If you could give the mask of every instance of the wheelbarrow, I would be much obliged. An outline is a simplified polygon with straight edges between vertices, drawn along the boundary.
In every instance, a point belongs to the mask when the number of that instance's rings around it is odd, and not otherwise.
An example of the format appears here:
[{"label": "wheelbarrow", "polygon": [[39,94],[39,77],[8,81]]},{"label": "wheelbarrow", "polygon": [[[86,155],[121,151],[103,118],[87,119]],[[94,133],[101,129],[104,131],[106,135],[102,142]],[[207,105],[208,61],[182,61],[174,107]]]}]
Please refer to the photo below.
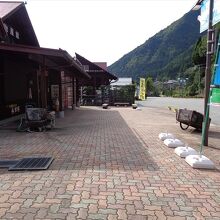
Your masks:
[{"label": "wheelbarrow", "polygon": [[[202,131],[203,119],[203,114],[202,114],[198,112],[193,110],[189,110],[185,108],[186,109],[179,109],[176,113],[176,119],[179,123],[180,121],[180,128],[183,130],[187,130],[189,127],[190,126],[195,128],[196,130],[201,131]],[[209,118],[209,125],[211,121],[211,118]]]}]

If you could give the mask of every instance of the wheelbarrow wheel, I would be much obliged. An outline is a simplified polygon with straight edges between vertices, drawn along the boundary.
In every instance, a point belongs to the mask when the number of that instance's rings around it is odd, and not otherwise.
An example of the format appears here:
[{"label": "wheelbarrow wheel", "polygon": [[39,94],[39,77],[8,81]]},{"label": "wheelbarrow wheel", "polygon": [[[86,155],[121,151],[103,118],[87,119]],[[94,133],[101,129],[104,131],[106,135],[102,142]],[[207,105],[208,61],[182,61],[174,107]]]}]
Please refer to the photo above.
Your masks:
[{"label": "wheelbarrow wheel", "polygon": [[187,130],[189,126],[189,125],[184,124],[180,122],[180,126],[182,130]]}]

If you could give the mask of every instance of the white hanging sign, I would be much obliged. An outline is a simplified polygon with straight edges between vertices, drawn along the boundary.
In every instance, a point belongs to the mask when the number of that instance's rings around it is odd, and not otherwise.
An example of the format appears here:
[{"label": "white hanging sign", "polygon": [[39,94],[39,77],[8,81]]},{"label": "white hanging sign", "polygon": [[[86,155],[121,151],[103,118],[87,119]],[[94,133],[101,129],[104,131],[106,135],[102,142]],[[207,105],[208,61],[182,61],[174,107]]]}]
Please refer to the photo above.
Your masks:
[{"label": "white hanging sign", "polygon": [[[210,0],[203,0],[202,4],[201,5],[201,12],[199,18],[198,16],[198,20],[200,21],[200,34],[208,29],[209,19],[209,12]],[[213,16],[212,25],[214,25],[220,22],[220,0],[214,0],[213,12]]]}]

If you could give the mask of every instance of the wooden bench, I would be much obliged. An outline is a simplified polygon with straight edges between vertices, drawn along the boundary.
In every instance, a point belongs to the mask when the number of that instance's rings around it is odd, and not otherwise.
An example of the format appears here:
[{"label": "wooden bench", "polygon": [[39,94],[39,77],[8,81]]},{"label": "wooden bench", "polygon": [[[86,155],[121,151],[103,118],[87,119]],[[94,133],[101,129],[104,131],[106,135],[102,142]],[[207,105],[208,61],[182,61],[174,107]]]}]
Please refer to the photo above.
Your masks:
[{"label": "wooden bench", "polygon": [[42,131],[47,129],[45,128],[49,125],[51,129],[55,126],[55,112],[46,112],[48,111],[44,108],[27,108],[25,113],[25,117],[23,118],[22,116],[21,121],[17,129],[17,131],[29,131],[37,129],[38,131]]}]

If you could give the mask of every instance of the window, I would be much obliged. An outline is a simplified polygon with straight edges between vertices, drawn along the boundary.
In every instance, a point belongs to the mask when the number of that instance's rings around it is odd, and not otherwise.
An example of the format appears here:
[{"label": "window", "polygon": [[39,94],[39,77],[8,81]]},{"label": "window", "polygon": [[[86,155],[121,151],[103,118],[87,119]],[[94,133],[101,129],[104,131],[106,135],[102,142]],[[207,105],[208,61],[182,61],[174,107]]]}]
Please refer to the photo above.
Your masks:
[{"label": "window", "polygon": [[10,29],[10,35],[14,36],[14,30],[11,26]]},{"label": "window", "polygon": [[89,65],[83,65],[84,70],[87,71],[89,70]]},{"label": "window", "polygon": [[20,35],[18,31],[15,31],[15,37],[18,39],[20,39]]},{"label": "window", "polygon": [[4,27],[6,32],[8,33],[8,28],[7,24],[4,23]]}]

